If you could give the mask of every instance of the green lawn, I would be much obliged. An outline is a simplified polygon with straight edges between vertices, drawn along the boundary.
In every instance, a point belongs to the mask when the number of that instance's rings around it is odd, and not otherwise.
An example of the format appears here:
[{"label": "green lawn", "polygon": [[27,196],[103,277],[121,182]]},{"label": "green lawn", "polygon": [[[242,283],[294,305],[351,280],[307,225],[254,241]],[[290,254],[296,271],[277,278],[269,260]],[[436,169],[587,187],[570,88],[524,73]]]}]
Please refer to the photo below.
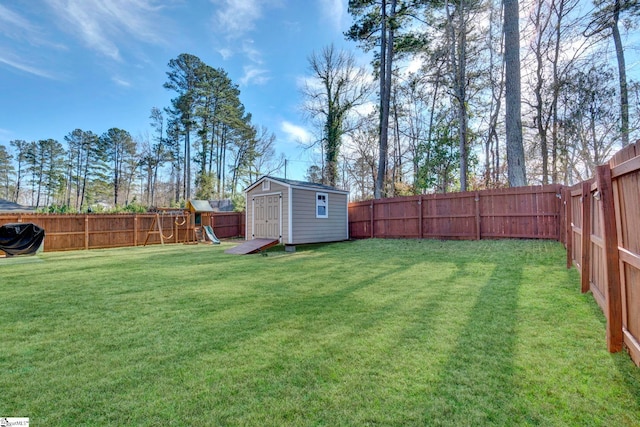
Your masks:
[{"label": "green lawn", "polygon": [[28,416],[33,426],[76,425],[274,426],[411,425],[564,425],[625,426],[640,425],[640,368],[635,367],[626,353],[610,354],[606,350],[604,317],[590,295],[580,295],[578,272],[565,269],[565,253],[560,243],[541,241],[491,241],[471,242],[400,240],[371,240],[301,247],[292,255],[277,247],[266,255],[234,256],[222,253],[229,246],[175,245],[41,254],[37,257],[0,259],[0,416]]}]

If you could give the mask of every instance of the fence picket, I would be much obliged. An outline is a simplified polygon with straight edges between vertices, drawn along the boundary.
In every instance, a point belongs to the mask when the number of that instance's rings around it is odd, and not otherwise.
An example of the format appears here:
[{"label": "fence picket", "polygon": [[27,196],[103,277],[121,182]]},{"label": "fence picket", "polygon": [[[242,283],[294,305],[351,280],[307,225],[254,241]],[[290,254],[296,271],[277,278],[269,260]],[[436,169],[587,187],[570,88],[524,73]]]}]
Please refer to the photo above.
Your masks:
[{"label": "fence picket", "polygon": [[[349,203],[349,212],[350,237],[355,239],[370,238],[434,238],[475,240],[486,239],[513,238],[560,239],[560,226],[561,202],[558,196],[563,189],[560,185],[543,186],[444,194],[422,195]],[[368,214],[363,213],[366,206]]]},{"label": "fence picket", "polygon": [[[45,229],[46,236],[44,244],[44,251],[50,251],[85,250],[92,249],[114,247],[137,246],[143,242],[147,236],[147,232],[157,214],[49,214],[0,212],[0,225],[8,223],[21,222],[31,222]],[[216,213],[203,213],[203,225],[207,225],[215,217],[213,228],[216,235],[220,238],[244,236],[244,212]],[[171,241],[175,243],[184,241],[188,235],[186,228],[189,222],[179,225],[172,221],[173,225],[163,224],[163,228],[174,231]],[[151,235],[148,240],[148,244],[160,244],[161,240],[159,235]],[[183,233],[183,240],[178,240],[178,232]]]}]

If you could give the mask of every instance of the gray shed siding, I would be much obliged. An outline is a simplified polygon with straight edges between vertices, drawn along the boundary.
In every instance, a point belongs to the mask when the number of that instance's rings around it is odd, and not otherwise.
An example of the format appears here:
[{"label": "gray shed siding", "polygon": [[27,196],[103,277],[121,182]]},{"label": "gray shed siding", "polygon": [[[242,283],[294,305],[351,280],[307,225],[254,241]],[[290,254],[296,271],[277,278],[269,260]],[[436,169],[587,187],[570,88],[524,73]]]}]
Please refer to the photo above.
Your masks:
[{"label": "gray shed siding", "polygon": [[253,206],[252,201],[254,197],[268,194],[281,193],[282,197],[281,227],[282,242],[287,244],[286,239],[288,234],[289,214],[288,204],[289,202],[289,188],[273,181],[270,181],[270,189],[263,191],[261,185],[258,185],[246,194],[246,232],[245,239],[250,240],[252,239],[253,231]]},{"label": "gray shed siding", "polygon": [[[339,241],[348,239],[347,198],[346,194],[327,192],[327,191],[311,189],[292,188],[292,228],[293,234],[291,244],[296,244]],[[326,193],[328,196],[328,218],[316,218],[316,193]]]},{"label": "gray shed siding", "polygon": [[[256,224],[254,220],[254,198],[266,195],[281,194],[280,232],[282,244],[297,244],[339,241],[348,239],[348,193],[322,186],[290,180],[268,177],[264,177],[251,185],[246,192],[246,240],[254,239],[256,234],[262,234],[264,223]],[[327,195],[328,213],[328,218],[316,218],[316,193],[323,193]],[[266,190],[262,189],[264,181],[269,181],[270,188]],[[253,229],[259,227],[258,233]],[[274,222],[268,222],[270,226]]]}]

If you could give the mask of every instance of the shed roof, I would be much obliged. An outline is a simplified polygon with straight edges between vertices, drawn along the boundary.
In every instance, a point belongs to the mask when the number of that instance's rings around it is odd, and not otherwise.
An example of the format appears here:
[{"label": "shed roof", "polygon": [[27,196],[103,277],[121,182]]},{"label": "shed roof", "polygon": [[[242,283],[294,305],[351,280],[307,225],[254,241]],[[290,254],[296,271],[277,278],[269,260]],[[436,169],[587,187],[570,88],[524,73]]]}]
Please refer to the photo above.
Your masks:
[{"label": "shed roof", "polygon": [[338,189],[334,187],[326,185],[310,182],[301,181],[282,178],[269,176],[263,176],[256,181],[244,190],[247,192],[254,188],[265,179],[273,181],[281,184],[288,187],[303,188],[315,190],[322,190],[332,192],[336,192],[346,194],[350,193],[344,190]]},{"label": "shed roof", "polygon": [[191,211],[192,212],[213,212],[214,210],[211,206],[208,200],[189,200],[186,205],[187,209]]},{"label": "shed roof", "polygon": [[3,199],[0,199],[0,212],[32,212],[35,210],[32,208],[23,206]]}]

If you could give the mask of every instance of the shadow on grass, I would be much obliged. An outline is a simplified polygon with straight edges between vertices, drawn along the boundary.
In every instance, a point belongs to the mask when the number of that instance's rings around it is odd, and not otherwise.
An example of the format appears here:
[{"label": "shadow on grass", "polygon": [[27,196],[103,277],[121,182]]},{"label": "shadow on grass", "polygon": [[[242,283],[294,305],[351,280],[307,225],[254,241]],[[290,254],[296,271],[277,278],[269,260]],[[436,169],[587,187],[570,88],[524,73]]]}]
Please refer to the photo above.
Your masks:
[{"label": "shadow on grass", "polygon": [[[425,420],[435,425],[508,425],[514,422],[512,412],[514,408],[515,370],[513,361],[515,356],[517,312],[519,286],[522,278],[522,267],[512,264],[498,264],[480,291],[474,304],[468,315],[468,321],[459,334],[458,339],[452,351],[442,367],[431,401],[427,403]],[[467,271],[465,264],[459,266],[462,271]],[[505,270],[510,271],[505,277]]]},{"label": "shadow on grass", "polygon": [[[640,368],[630,362],[630,356],[627,349],[625,348],[621,351],[610,355],[621,379],[621,383],[630,391],[630,395],[635,397],[635,401],[638,407],[640,407]],[[604,348],[607,346],[606,337],[607,320],[602,310],[595,300],[593,295],[590,290],[584,297],[591,300],[586,302],[591,309],[592,316],[597,319],[598,323],[602,328],[603,338],[599,344]]]},{"label": "shadow on grass", "polygon": [[[345,304],[354,304],[348,300],[351,295],[366,288],[374,285],[385,277],[391,276],[403,270],[403,265],[371,276],[366,279],[342,284],[337,286],[331,285],[333,289],[329,292],[323,294],[319,288],[311,292],[297,294],[295,289],[288,290],[287,294],[279,296],[272,293],[269,299],[244,316],[235,317],[217,324],[217,328],[225,334],[216,335],[217,347],[224,348],[234,347],[267,331],[278,327],[277,325],[284,324],[295,318],[300,320],[302,329],[307,327],[306,322],[318,321],[326,318],[329,323],[333,312],[343,313]],[[363,330],[374,327],[376,322],[387,316],[393,303],[383,304],[373,310],[363,306],[365,316],[355,325],[350,326],[355,330]],[[233,301],[229,306],[235,306]]]}]

